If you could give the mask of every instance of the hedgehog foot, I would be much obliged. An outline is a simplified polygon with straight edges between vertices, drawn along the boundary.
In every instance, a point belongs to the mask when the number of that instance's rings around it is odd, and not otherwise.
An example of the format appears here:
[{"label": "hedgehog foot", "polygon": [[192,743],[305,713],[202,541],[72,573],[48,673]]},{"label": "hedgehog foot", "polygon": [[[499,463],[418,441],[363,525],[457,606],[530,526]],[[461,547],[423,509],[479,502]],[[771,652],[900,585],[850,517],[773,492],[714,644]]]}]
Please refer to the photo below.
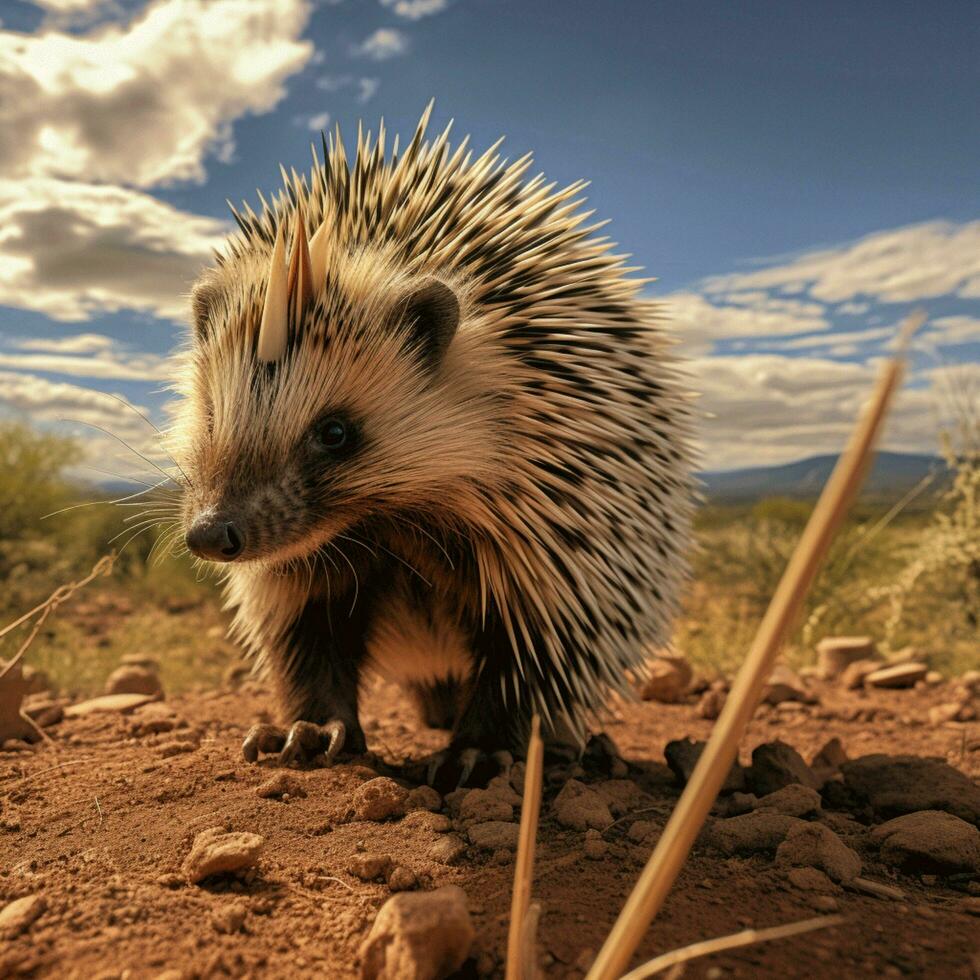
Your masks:
[{"label": "hedgehog foot", "polygon": [[426,778],[427,783],[441,792],[468,786],[485,786],[488,781],[496,775],[507,774],[513,764],[513,758],[510,752],[503,750],[488,753],[478,747],[449,745],[449,747],[433,754],[427,759]]},{"label": "hedgehog foot", "polygon": [[333,720],[321,725],[303,721],[295,721],[289,729],[267,724],[254,725],[247,733],[242,746],[243,756],[247,762],[257,762],[261,753],[271,754],[278,753],[280,763],[288,765],[294,762],[309,763],[315,761],[326,767],[331,766],[347,740],[347,728],[341,720]]}]

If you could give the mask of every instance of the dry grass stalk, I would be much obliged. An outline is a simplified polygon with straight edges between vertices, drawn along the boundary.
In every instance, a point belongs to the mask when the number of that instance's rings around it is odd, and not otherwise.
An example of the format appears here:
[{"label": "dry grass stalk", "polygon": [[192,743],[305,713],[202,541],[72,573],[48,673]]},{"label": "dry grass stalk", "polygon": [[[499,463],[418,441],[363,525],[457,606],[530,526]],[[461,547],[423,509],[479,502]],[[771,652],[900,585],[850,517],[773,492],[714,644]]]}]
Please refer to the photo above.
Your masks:
[{"label": "dry grass stalk", "polygon": [[625,975],[621,980],[641,980],[694,959],[731,949],[776,940],[842,924],[844,920],[843,916],[836,915],[811,918],[783,925],[759,930],[749,929],[725,936],[703,941],[662,954]]},{"label": "dry grass stalk", "polygon": [[624,973],[634,952],[667,897],[736,756],[739,745],[782,644],[802,605],[843,517],[856,494],[869,465],[873,449],[892,398],[902,379],[907,341],[924,320],[922,312],[915,312],[902,324],[899,355],[886,364],[870,402],[857,423],[848,444],[826,484],[772,598],[710,738],[657,845],[587,977],[587,980],[616,980]]},{"label": "dry grass stalk", "polygon": [[521,820],[512,899],[505,977],[509,980],[531,980],[534,960],[534,948],[538,915],[536,908],[532,909],[530,901],[533,879],[536,837],[539,820],[543,778],[543,744],[540,734],[540,720],[536,714],[533,718],[526,763]]},{"label": "dry grass stalk", "polygon": [[23,615],[0,631],[0,639],[36,615],[40,614],[34,624],[31,632],[12,659],[6,663],[0,673],[0,679],[19,662],[49,615],[64,601],[99,576],[111,574],[115,556],[114,552],[100,558],[84,578],[58,587],[45,601]]}]

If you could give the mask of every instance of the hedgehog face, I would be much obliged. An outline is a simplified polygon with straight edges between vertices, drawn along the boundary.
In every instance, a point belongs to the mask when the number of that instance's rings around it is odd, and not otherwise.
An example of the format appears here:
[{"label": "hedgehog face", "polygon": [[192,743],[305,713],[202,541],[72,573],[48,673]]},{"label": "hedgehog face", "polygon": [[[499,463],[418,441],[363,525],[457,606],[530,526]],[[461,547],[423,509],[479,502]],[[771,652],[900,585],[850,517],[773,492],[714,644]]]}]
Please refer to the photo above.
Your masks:
[{"label": "hedgehog face", "polygon": [[313,299],[274,362],[260,359],[261,337],[245,325],[260,322],[262,282],[243,292],[240,285],[252,271],[247,262],[212,277],[194,293],[198,330],[190,356],[193,379],[178,428],[184,448],[181,462],[190,482],[184,500],[184,536],[190,550],[205,560],[276,563],[312,556],[336,538],[373,519],[434,512],[488,477],[496,435],[489,409],[494,402],[465,367],[467,338],[457,335],[461,306],[456,290],[433,276],[408,277],[371,254],[361,253],[335,263],[329,291]]}]

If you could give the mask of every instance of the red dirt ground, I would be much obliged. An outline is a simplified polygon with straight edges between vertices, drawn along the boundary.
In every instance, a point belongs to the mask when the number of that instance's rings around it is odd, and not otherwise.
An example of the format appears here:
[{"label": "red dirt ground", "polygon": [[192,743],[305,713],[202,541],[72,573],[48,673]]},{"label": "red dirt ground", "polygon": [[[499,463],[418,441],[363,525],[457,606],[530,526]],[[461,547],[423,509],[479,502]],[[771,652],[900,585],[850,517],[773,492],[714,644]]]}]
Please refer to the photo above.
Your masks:
[{"label": "red dirt ground", "polygon": [[[360,764],[293,772],[308,795],[284,800],[259,798],[254,788],[275,772],[273,762],[247,765],[239,753],[243,733],[272,706],[268,693],[250,681],[243,689],[174,698],[166,703],[179,727],[155,734],[140,724],[147,710],[66,720],[48,730],[53,740],[31,752],[0,752],[0,905],[24,895],[43,894],[48,909],[22,936],[0,941],[0,975],[82,978],[357,977],[359,947],[390,890],[386,884],[362,882],[346,870],[358,849],[383,852],[416,873],[422,888],[458,883],[467,894],[478,937],[463,976],[502,976],[514,856],[471,849],[456,865],[439,864],[426,855],[437,836],[417,815],[387,823],[344,821],[352,790],[375,774]],[[901,887],[905,900],[888,900],[840,890],[835,898],[847,922],[841,927],[699,960],[684,975],[700,977],[831,977],[896,976],[966,978],[979,976],[980,919],[966,910],[976,905],[977,882],[951,883],[896,875],[865,852],[864,877]],[[610,928],[650,849],[628,839],[625,819],[603,833],[611,846],[603,859],[591,860],[583,854],[583,832],[564,829],[551,816],[550,803],[558,788],[552,772],[542,810],[535,891],[543,909],[538,932],[541,969],[546,977],[580,977]],[[755,745],[780,737],[809,759],[830,737],[838,736],[850,757],[879,752],[939,756],[976,778],[980,773],[980,732],[975,724],[928,725],[928,707],[943,701],[943,691],[844,693],[820,686],[822,704],[787,714],[767,709],[755,720],[743,747],[743,761]],[[796,890],[769,857],[727,858],[699,845],[640,951],[643,957],[751,925],[759,928],[811,917],[813,894]],[[644,793],[641,818],[663,825],[679,793],[662,758],[664,743],[684,736],[707,737],[711,723],[697,717],[693,705],[625,705],[607,728]],[[177,876],[196,832],[214,826],[262,834],[267,842],[255,876],[188,886]],[[410,708],[390,689],[377,686],[368,693],[364,713],[370,747],[392,764],[440,746],[443,734],[419,729]],[[245,911],[242,930],[226,935],[214,925],[231,904]]]}]

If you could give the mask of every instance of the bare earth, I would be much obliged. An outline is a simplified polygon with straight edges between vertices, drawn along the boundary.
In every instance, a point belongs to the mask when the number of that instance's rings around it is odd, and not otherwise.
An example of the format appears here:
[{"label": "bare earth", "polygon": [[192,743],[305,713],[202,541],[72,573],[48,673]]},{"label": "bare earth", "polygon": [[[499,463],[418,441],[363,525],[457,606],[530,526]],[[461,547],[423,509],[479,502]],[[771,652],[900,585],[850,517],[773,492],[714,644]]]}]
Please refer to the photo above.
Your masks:
[{"label": "bare earth", "polygon": [[[240,755],[243,734],[272,705],[268,693],[250,681],[242,689],[178,697],[125,714],[114,712],[66,720],[47,729],[53,740],[31,751],[0,753],[0,906],[23,896],[42,895],[46,910],[18,936],[0,940],[0,976],[75,977],[357,977],[360,970],[359,949],[379,908],[393,894],[387,883],[363,881],[348,870],[357,854],[378,852],[415,874],[420,890],[456,883],[465,890],[476,929],[474,948],[461,976],[502,976],[514,854],[471,846],[451,865],[429,856],[433,844],[446,835],[424,811],[380,823],[350,818],[353,790],[375,775],[372,760],[290,772],[304,795],[262,798],[254,790],[278,771],[271,761],[249,766]],[[864,858],[863,877],[901,888],[903,899],[878,898],[841,888],[819,898],[794,886],[769,854],[729,858],[699,843],[641,950],[643,958],[702,939],[804,919],[837,905],[847,922],[838,928],[699,960],[685,975],[704,977],[976,977],[980,944],[977,880],[906,876],[887,868],[858,837],[848,841]],[[640,791],[601,837],[610,845],[602,857],[586,856],[584,832],[559,826],[550,805],[568,771],[551,770],[542,811],[535,892],[542,909],[539,932],[540,963],[545,977],[581,977],[613,922],[651,847],[628,836],[634,817],[663,825],[680,791],[664,763],[663,748],[671,739],[708,736],[711,723],[698,717],[693,704],[639,703],[622,707],[607,727]],[[743,762],[756,744],[780,738],[808,759],[836,735],[851,758],[878,752],[940,757],[976,779],[980,773],[980,727],[975,723],[928,724],[928,707],[943,702],[943,690],[854,692],[817,684],[822,704],[788,712],[762,709],[743,747]],[[419,729],[410,709],[392,689],[379,686],[369,691],[364,710],[369,747],[390,765],[440,746],[444,734]],[[211,827],[261,834],[266,844],[253,872],[188,885],[180,870],[196,833]],[[606,781],[609,774],[577,774],[587,783]],[[466,842],[465,829],[449,829]]]}]

